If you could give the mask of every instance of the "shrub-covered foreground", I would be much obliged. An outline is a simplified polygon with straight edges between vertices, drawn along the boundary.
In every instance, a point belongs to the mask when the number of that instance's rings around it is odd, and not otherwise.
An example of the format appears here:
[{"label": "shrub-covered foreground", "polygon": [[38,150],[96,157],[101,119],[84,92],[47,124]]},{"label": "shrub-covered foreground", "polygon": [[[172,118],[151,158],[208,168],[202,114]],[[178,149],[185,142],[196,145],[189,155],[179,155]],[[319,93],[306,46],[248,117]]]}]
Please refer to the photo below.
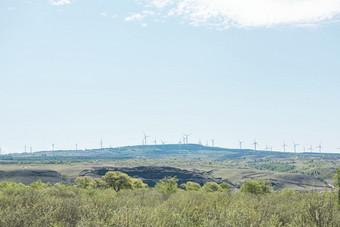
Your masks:
[{"label": "shrub-covered foreground", "polygon": [[[164,187],[152,189],[121,190],[117,192],[111,188],[96,189],[90,188],[83,188],[72,186],[43,184],[39,182],[28,187],[20,184],[2,182],[0,186],[0,226],[340,226],[340,213],[337,206],[335,193],[297,193],[292,191],[276,192],[264,194],[256,194],[240,192],[218,191],[212,192],[192,190],[180,190],[167,194],[161,191]],[[197,188],[197,184],[188,186]]]}]

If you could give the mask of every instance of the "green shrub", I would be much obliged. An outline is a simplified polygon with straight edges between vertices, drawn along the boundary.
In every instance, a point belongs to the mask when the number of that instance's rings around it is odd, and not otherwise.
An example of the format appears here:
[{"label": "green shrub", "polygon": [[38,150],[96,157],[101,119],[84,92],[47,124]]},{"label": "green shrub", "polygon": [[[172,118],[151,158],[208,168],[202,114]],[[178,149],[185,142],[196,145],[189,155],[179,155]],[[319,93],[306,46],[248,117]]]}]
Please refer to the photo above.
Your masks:
[{"label": "green shrub", "polygon": [[170,194],[174,193],[178,191],[178,183],[177,185],[178,179],[175,177],[166,177],[158,182],[155,186],[156,189],[164,194]]},{"label": "green shrub", "polygon": [[200,191],[201,189],[201,188],[200,184],[193,182],[190,181],[186,183],[181,185],[181,187],[185,189],[187,191]]},{"label": "green shrub", "polygon": [[225,191],[230,192],[231,191],[231,187],[228,183],[224,182],[220,184],[220,186],[224,192]]},{"label": "green shrub", "polygon": [[92,177],[87,176],[83,176],[81,177],[77,177],[76,179],[76,183],[78,186],[79,187],[85,189],[90,187],[95,186],[95,182]]},{"label": "green shrub", "polygon": [[240,189],[241,192],[245,193],[260,194],[264,194],[269,193],[273,190],[272,189],[269,182],[267,181],[259,180],[259,181],[247,179],[242,185]]},{"label": "green shrub", "polygon": [[212,192],[223,191],[222,187],[215,182],[208,182],[204,184],[202,188],[203,191],[208,192]]},{"label": "green shrub", "polygon": [[118,171],[110,171],[106,173],[102,178],[105,182],[106,183],[105,186],[108,187],[112,188],[117,192],[123,189],[133,189],[133,179],[126,174]]}]

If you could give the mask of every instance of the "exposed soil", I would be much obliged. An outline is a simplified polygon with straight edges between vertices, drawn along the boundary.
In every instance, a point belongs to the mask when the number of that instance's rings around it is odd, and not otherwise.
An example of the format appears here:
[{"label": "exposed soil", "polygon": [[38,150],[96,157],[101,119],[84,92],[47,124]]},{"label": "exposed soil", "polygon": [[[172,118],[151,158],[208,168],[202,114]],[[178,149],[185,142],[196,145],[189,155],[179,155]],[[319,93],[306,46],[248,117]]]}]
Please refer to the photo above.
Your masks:
[{"label": "exposed soil", "polygon": [[26,185],[28,185],[40,179],[41,181],[45,183],[49,182],[53,184],[58,183],[69,184],[70,180],[66,177],[60,174],[59,172],[51,170],[16,170],[12,171],[0,171],[0,181],[6,181],[11,182],[22,183]]}]

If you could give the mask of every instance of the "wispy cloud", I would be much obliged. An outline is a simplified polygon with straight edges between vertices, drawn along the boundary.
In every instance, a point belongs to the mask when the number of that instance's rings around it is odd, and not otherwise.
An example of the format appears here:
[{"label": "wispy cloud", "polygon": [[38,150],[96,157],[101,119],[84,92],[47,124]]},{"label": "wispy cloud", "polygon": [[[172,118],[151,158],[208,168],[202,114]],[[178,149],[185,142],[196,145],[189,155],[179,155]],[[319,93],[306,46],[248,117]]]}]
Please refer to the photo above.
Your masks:
[{"label": "wispy cloud", "polygon": [[55,0],[50,0],[50,4],[57,6],[60,6],[69,4],[72,2],[69,0],[61,0],[53,1]]},{"label": "wispy cloud", "polygon": [[135,13],[130,16],[125,18],[125,21],[143,21],[141,20],[147,16],[145,14]]},{"label": "wispy cloud", "polygon": [[[313,26],[322,22],[335,20],[340,13],[340,0],[140,0],[146,9],[155,11],[162,17],[176,16],[182,18],[186,21],[196,26],[204,26],[213,27],[221,29],[232,27],[244,28],[265,27],[272,27],[285,25],[299,27],[306,27]],[[142,13],[128,18],[130,20],[141,18]]]},{"label": "wispy cloud", "polygon": [[101,15],[99,16],[113,18],[117,18],[117,15],[114,14],[112,15],[107,14],[109,13],[103,12],[99,14]]}]

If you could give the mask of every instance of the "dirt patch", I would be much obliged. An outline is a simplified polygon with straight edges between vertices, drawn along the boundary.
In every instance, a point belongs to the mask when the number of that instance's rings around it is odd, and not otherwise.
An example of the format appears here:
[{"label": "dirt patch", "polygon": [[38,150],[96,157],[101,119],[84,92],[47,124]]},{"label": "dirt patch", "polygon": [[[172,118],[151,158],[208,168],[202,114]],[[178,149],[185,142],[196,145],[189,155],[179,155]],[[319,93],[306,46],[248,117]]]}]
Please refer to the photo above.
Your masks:
[{"label": "dirt patch", "polygon": [[202,185],[207,182],[214,182],[221,183],[223,180],[211,177],[209,173],[196,170],[192,171],[185,170],[177,168],[169,167],[147,166],[141,166],[139,167],[135,167],[131,168],[125,167],[94,167],[89,170],[84,170],[79,174],[82,176],[100,177],[104,175],[109,171],[119,171],[125,173],[134,178],[138,178],[144,180],[142,181],[150,186],[148,187],[153,187],[157,182],[165,177],[177,177],[179,185],[186,182],[190,181],[198,183]]},{"label": "dirt patch", "polygon": [[12,171],[0,171],[0,181],[6,181],[11,182],[22,183],[26,185],[28,185],[40,179],[41,181],[45,183],[49,182],[53,184],[58,183],[69,184],[70,180],[66,177],[60,174],[59,172],[51,170],[16,170]]}]

